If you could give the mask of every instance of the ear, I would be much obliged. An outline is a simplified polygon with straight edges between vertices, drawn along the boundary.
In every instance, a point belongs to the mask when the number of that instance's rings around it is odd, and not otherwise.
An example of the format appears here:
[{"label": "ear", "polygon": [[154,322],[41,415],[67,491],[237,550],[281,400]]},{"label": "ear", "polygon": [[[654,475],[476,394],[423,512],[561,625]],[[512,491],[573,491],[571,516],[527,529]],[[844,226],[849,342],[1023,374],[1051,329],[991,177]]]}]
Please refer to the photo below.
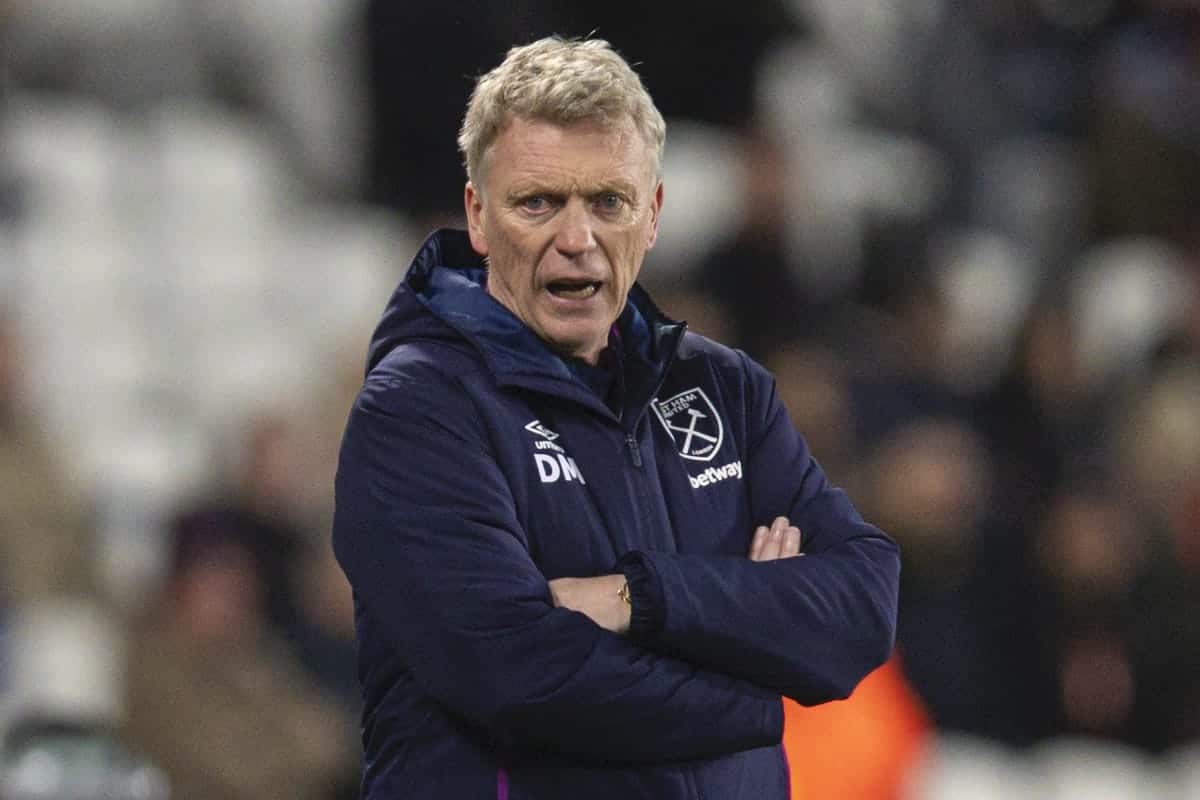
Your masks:
[{"label": "ear", "polygon": [[659,181],[656,187],[650,211],[651,215],[651,219],[649,239],[647,245],[647,249],[651,249],[654,245],[657,239],[660,217],[664,194],[663,181]]},{"label": "ear", "polygon": [[465,185],[464,196],[464,204],[467,218],[468,232],[472,247],[478,254],[484,257],[488,256],[488,245],[482,222],[482,209],[483,199],[481,193],[469,180]]}]

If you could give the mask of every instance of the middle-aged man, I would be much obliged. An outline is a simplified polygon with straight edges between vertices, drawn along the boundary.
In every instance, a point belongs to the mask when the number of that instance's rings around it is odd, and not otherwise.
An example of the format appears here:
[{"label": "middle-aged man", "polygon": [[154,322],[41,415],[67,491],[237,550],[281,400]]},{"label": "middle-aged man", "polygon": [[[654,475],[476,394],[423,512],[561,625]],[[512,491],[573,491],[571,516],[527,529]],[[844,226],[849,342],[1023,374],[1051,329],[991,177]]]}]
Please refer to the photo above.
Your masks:
[{"label": "middle-aged man", "polygon": [[354,588],[364,709],[364,798],[406,798],[783,800],[788,793],[781,694],[810,705],[847,696],[862,677],[887,658],[893,643],[899,563],[896,545],[859,516],[843,493],[829,485],[778,399],[771,376],[742,353],[714,343],[665,318],[633,281],[657,232],[664,194],[659,171],[665,124],[635,73],[605,42],[547,39],[514,50],[474,88],[460,138],[468,173],[465,200],[469,231],[438,231],[424,243],[375,332],[366,381],[348,422],[339,468],[333,546]]}]

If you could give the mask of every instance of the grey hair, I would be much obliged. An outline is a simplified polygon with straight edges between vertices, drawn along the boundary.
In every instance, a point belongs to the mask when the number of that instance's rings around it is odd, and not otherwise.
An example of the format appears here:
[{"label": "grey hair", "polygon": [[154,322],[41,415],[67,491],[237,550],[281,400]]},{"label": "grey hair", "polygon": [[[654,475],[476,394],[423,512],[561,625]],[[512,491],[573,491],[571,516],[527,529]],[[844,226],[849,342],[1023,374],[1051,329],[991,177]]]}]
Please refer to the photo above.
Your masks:
[{"label": "grey hair", "polygon": [[513,118],[549,121],[563,126],[596,119],[612,126],[629,119],[655,155],[655,171],[660,170],[665,139],[665,122],[638,75],[607,41],[600,39],[568,39],[552,36],[509,50],[503,62],[479,78],[473,90],[458,138],[459,148],[463,155],[468,179],[478,185],[487,150]]}]

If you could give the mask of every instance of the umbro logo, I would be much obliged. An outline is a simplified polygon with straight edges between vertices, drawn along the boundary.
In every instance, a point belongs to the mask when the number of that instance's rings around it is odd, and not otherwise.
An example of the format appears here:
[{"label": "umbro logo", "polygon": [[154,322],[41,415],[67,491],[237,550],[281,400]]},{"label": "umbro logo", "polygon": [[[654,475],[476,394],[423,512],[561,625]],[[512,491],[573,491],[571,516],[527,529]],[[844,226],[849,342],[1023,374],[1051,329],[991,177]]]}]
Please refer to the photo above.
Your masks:
[{"label": "umbro logo", "polygon": [[553,483],[563,480],[567,482],[576,481],[582,484],[586,483],[574,459],[566,454],[564,449],[554,441],[561,436],[547,427],[536,419],[524,426],[525,430],[541,438],[534,440],[534,446],[537,451],[533,455],[539,478],[542,483]]},{"label": "umbro logo", "polygon": [[545,426],[538,420],[534,419],[523,427],[528,431],[536,435],[540,436],[549,441],[554,441],[560,435],[552,431]]}]

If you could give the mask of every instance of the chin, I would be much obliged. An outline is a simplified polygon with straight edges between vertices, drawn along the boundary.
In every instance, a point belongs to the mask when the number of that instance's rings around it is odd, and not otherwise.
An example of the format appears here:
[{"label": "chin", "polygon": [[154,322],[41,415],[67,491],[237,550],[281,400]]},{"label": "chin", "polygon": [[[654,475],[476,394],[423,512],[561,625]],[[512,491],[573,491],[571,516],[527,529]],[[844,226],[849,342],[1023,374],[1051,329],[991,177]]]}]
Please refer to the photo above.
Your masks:
[{"label": "chin", "polygon": [[547,339],[552,349],[562,355],[578,358],[584,358],[601,350],[607,343],[607,335],[599,339],[592,337],[584,339],[577,336],[570,337],[556,337]]},{"label": "chin", "polygon": [[574,342],[565,342],[561,340],[550,341],[551,348],[561,355],[576,358],[582,359],[586,357],[591,349],[587,345]]}]

